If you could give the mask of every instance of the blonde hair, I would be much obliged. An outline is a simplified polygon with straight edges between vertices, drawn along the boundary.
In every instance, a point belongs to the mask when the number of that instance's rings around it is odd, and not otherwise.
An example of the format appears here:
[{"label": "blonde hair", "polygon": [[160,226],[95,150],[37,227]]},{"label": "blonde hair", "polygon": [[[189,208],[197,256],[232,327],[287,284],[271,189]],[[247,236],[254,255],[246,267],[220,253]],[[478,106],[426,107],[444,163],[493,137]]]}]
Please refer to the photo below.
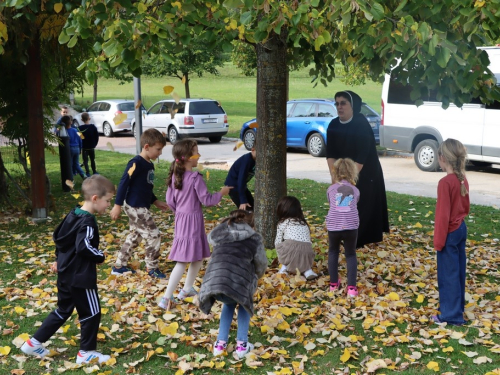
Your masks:
[{"label": "blonde hair", "polygon": [[354,161],[348,158],[341,158],[336,160],[333,166],[332,173],[331,172],[332,178],[333,183],[339,182],[343,180],[346,180],[353,185],[355,185],[358,179],[359,172],[357,167]]},{"label": "blonde hair", "polygon": [[96,195],[97,197],[101,198],[105,196],[109,193],[115,194],[115,186],[110,180],[103,176],[98,174],[94,174],[83,181],[82,186],[82,193],[84,197],[85,201],[91,201],[92,196]]},{"label": "blonde hair", "polygon": [[444,162],[452,168],[453,172],[457,177],[460,182],[461,186],[460,190],[462,196],[469,194],[465,185],[465,166],[467,158],[467,152],[465,146],[458,140],[449,138],[444,141],[440,145],[438,149],[438,153],[439,157],[442,157]]}]

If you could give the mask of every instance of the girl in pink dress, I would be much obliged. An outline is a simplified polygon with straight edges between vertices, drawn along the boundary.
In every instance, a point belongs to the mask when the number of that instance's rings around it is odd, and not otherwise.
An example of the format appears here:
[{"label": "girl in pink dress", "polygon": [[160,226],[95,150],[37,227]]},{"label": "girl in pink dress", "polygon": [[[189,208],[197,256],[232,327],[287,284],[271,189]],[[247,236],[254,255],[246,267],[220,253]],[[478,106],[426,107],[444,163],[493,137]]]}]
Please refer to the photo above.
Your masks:
[{"label": "girl in pink dress", "polygon": [[[205,230],[202,206],[213,206],[219,203],[223,195],[228,195],[230,187],[224,186],[218,193],[210,194],[201,174],[193,170],[198,164],[199,155],[196,141],[189,139],[184,139],[174,144],[172,151],[174,159],[171,165],[167,182],[166,202],[175,214],[175,224],[174,239],[170,253],[169,259],[177,262],[170,276],[166,291],[158,305],[168,311],[176,302],[197,294],[193,285],[205,258],[210,257],[210,250]],[[184,286],[176,299],[172,296],[184,273],[188,263],[190,262]]]}]

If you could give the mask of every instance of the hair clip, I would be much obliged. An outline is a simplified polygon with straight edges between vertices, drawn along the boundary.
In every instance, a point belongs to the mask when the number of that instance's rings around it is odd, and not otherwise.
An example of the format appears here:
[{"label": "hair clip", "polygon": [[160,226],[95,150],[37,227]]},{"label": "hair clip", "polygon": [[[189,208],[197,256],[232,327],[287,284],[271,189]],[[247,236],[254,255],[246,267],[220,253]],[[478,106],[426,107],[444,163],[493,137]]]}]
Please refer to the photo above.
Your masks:
[{"label": "hair clip", "polygon": [[178,162],[179,162],[179,159],[176,158],[175,161]]},{"label": "hair clip", "polygon": [[463,180],[459,182],[462,183],[460,184],[464,185],[464,181]]},{"label": "hair clip", "polygon": [[183,160],[186,158],[183,156],[180,158]]}]

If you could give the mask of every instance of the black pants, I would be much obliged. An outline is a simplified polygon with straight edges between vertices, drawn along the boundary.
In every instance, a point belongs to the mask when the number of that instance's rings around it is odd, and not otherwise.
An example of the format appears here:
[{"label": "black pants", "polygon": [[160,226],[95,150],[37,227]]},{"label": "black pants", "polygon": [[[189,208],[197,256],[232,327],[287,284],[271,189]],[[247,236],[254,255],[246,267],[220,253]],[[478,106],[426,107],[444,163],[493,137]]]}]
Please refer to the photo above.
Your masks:
[{"label": "black pants", "polygon": [[[231,189],[229,193],[230,197],[237,207],[239,209],[241,203],[240,200],[239,192],[234,190],[235,189]],[[251,208],[247,211],[254,211],[254,199],[251,193],[248,188],[247,188],[245,192],[246,199],[248,204],[250,204]]]},{"label": "black pants", "polygon": [[88,159],[90,158],[91,167],[94,175],[96,173],[95,154],[95,149],[83,149],[82,152],[83,159],[83,163],[85,168],[86,174],[88,175],[91,173],[89,172]]},{"label": "black pants", "polygon": [[50,339],[55,333],[67,320],[72,314],[75,307],[78,313],[81,329],[80,349],[86,351],[91,351],[97,349],[97,336],[101,318],[101,313],[99,297],[96,289],[82,289],[72,287],[58,279],[57,283],[58,291],[58,305],[56,309],[50,313],[36,332],[33,337],[37,340],[43,343]]},{"label": "black pants", "polygon": [[338,283],[338,260],[340,252],[340,243],[343,241],[347,266],[347,286],[356,286],[357,271],[356,243],[358,230],[354,229],[355,230],[333,231],[328,231],[329,245],[328,266],[330,277],[330,283]]}]

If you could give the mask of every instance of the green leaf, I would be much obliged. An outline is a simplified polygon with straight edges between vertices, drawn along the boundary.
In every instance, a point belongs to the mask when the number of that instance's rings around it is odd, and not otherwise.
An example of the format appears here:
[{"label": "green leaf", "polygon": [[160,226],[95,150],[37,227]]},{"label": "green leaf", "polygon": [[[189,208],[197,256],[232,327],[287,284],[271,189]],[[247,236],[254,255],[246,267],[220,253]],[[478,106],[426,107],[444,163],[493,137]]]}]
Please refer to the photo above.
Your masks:
[{"label": "green leaf", "polygon": [[70,39],[70,37],[66,34],[67,33],[63,30],[60,34],[58,38],[58,42],[61,44],[66,44]]},{"label": "green leaf", "polygon": [[102,3],[98,3],[94,5],[93,6],[93,11],[96,13],[105,13],[106,11],[106,6]]},{"label": "green leaf", "polygon": [[124,49],[121,54],[121,57],[126,64],[128,64],[135,60],[135,53],[132,51],[128,49]]},{"label": "green leaf", "polygon": [[78,36],[75,34],[69,41],[67,45],[69,49],[70,48],[73,48],[76,44],[78,40]]},{"label": "green leaf", "polygon": [[121,56],[114,56],[110,61],[110,67],[115,67],[119,65],[123,60]]},{"label": "green leaf", "polygon": [[379,20],[383,19],[384,15],[384,7],[380,4],[376,2],[373,2],[371,6],[371,12],[375,20]]},{"label": "green leaf", "polygon": [[236,9],[242,7],[244,4],[242,0],[227,0],[223,1],[223,6],[228,9]]},{"label": "green leaf", "polygon": [[436,47],[438,43],[438,37],[435,33],[429,41],[429,53],[431,56],[435,56],[436,51]]},{"label": "green leaf", "polygon": [[437,51],[437,61],[438,65],[442,68],[444,68],[446,67],[451,56],[451,54],[450,50],[442,46]]},{"label": "green leaf", "polygon": [[398,13],[404,8],[407,3],[408,0],[403,0],[395,10],[394,13]]},{"label": "green leaf", "polygon": [[241,14],[240,18],[240,22],[242,25],[246,25],[250,23],[252,19],[252,13],[251,11],[247,11],[247,12]]},{"label": "green leaf", "polygon": [[320,48],[324,43],[325,42],[323,36],[321,36],[321,35],[317,37],[314,42],[315,50],[316,51],[320,51]]},{"label": "green leaf", "polygon": [[233,48],[231,43],[227,41],[224,41],[222,45],[222,47],[223,51],[228,53],[232,51]]},{"label": "green leaf", "polygon": [[118,46],[116,41],[114,40],[110,40],[102,44],[102,49],[106,56],[110,57],[115,55],[117,52],[117,48]]}]

